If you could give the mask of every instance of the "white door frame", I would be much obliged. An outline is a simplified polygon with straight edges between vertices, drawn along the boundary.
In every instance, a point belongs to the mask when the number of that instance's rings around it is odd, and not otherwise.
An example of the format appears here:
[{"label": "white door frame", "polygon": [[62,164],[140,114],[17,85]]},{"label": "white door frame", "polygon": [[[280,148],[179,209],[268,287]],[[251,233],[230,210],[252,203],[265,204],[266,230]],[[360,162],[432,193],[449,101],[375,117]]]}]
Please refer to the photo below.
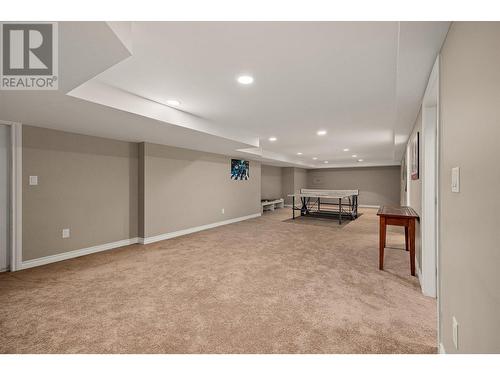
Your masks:
[{"label": "white door frame", "polygon": [[439,56],[438,56],[432,69],[422,103],[422,185],[421,242],[421,285],[423,294],[432,297],[437,297],[438,266],[437,262],[438,254],[438,209],[439,143],[438,135],[439,131]]},{"label": "white door frame", "polygon": [[11,229],[10,244],[10,271],[20,270],[22,261],[22,124],[13,122],[0,121],[1,125],[11,126],[11,186],[10,225]]}]

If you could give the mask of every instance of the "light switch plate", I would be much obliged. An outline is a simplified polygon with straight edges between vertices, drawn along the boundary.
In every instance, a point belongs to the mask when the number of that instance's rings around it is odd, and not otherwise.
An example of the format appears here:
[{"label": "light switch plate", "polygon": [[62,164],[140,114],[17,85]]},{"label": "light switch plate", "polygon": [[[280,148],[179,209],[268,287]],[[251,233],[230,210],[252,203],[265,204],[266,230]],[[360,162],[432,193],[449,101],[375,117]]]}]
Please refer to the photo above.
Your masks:
[{"label": "light switch plate", "polygon": [[29,176],[29,185],[33,186],[38,185],[38,176]]},{"label": "light switch plate", "polygon": [[460,169],[459,167],[456,167],[452,168],[452,192],[458,193],[459,191],[460,193]]},{"label": "light switch plate", "polygon": [[63,229],[62,232],[62,238],[69,238],[70,236],[70,230],[68,227],[67,229]]}]

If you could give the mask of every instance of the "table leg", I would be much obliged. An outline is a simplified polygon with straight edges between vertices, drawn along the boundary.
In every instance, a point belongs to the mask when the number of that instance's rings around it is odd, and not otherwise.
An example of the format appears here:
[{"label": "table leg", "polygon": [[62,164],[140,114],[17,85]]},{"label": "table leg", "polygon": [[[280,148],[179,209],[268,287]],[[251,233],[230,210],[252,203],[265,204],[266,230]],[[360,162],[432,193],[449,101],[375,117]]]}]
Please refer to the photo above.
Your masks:
[{"label": "table leg", "polygon": [[405,250],[408,251],[409,251],[409,242],[408,244],[409,239],[408,236],[409,238],[408,231],[408,226],[406,226],[404,227],[405,231]]},{"label": "table leg", "polygon": [[415,277],[415,220],[414,218],[409,220],[409,233],[408,235],[409,239],[410,263],[411,275]]},{"label": "table leg", "polygon": [[339,226],[341,223],[342,207],[342,200],[343,199],[339,198]]},{"label": "table leg", "polygon": [[384,257],[384,253],[386,238],[386,222],[385,217],[381,216],[380,215],[379,228],[379,269],[383,271]]}]

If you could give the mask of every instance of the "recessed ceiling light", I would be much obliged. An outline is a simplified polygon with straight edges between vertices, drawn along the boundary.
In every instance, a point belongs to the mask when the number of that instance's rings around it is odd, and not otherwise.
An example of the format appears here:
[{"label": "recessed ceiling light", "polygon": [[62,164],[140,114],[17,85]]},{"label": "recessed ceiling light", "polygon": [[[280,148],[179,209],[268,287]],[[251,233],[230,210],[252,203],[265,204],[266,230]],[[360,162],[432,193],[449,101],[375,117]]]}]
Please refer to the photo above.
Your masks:
[{"label": "recessed ceiling light", "polygon": [[358,159],[358,162],[363,162],[363,159]]},{"label": "recessed ceiling light", "polygon": [[325,130],[319,130],[318,132],[317,130],[317,135],[322,136],[322,135],[326,135],[327,133],[327,131]]},{"label": "recessed ceiling light", "polygon": [[269,141],[273,142],[277,140],[277,138],[275,137],[271,137],[270,136]]},{"label": "recessed ceiling light", "polygon": [[353,154],[352,157],[355,158],[358,156],[355,154]]},{"label": "recessed ceiling light", "polygon": [[297,155],[302,155],[304,153],[300,152],[297,152]]},{"label": "recessed ceiling light", "polygon": [[315,160],[319,159],[316,157],[311,158],[314,160]]},{"label": "recessed ceiling light", "polygon": [[324,163],[327,164],[328,164],[328,161],[325,160]]},{"label": "recessed ceiling light", "polygon": [[252,84],[254,82],[254,78],[252,76],[246,75],[242,75],[237,78],[237,80],[240,84],[249,85],[247,84]]},{"label": "recessed ceiling light", "polygon": [[178,106],[180,105],[180,101],[175,99],[169,99],[166,101],[167,105],[172,106]]},{"label": "recessed ceiling light", "polygon": [[344,152],[348,152],[349,150],[349,148],[344,148],[343,150]]}]

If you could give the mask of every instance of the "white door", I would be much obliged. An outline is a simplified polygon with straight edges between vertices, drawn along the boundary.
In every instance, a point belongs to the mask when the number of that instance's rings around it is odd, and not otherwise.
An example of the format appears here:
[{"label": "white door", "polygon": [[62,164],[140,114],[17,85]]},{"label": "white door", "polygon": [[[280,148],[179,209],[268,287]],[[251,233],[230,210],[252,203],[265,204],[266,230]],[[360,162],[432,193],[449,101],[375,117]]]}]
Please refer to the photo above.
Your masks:
[{"label": "white door", "polygon": [[10,258],[10,193],[10,162],[11,158],[10,147],[11,147],[10,126],[0,124],[0,272],[5,271],[9,268]]}]

